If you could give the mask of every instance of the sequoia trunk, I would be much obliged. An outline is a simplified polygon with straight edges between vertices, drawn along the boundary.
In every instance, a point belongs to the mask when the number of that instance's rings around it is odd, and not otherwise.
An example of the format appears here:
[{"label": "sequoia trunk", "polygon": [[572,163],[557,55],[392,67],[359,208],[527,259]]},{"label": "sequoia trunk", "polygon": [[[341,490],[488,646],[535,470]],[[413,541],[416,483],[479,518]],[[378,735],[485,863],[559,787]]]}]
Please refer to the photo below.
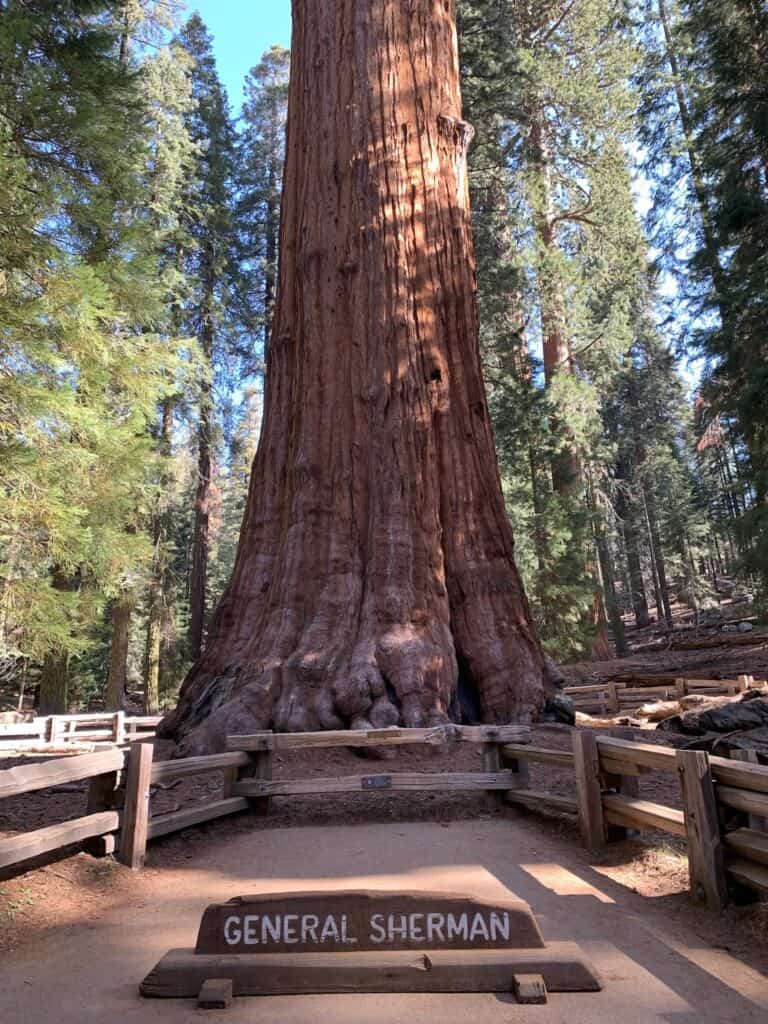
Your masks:
[{"label": "sequoia trunk", "polygon": [[513,537],[504,507],[480,366],[466,166],[471,127],[462,121],[453,0],[296,0],[277,296],[268,367],[264,422],[232,579],[211,623],[207,648],[183,686],[179,706],[161,728],[190,752],[220,746],[226,733],[266,728],[297,730],[440,723],[457,713],[458,676],[487,723],[529,719],[542,706],[547,669],[513,558]]},{"label": "sequoia trunk", "polygon": [[133,599],[129,594],[122,594],[114,603],[112,610],[112,635],[108,673],[105,691],[105,710],[112,711],[124,709],[126,699],[130,625],[133,608]]}]

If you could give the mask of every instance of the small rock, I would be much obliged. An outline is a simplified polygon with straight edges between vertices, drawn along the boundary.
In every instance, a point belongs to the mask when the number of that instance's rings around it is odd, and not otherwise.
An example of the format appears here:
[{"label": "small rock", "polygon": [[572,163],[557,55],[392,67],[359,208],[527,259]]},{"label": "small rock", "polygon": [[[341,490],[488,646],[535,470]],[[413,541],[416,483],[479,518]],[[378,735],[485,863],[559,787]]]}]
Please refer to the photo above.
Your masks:
[{"label": "small rock", "polygon": [[754,627],[752,623],[747,621],[743,621],[738,624],[737,628],[740,633],[747,633],[753,631]]}]

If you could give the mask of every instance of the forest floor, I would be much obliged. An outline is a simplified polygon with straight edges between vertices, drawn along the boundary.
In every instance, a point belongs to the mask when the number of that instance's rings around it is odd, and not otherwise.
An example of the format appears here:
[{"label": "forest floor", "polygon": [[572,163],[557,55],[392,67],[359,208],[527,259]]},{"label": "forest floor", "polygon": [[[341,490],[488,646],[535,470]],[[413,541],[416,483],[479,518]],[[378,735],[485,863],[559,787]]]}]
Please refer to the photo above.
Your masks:
[{"label": "forest floor", "polygon": [[[116,863],[76,853],[0,883],[0,985],[9,1003],[0,1009],[3,1024],[32,1020],[60,1021],[147,1020],[189,1021],[193,1004],[139,1003],[136,984],[170,946],[191,945],[203,905],[248,891],[359,885],[451,889],[498,895],[500,885],[531,902],[548,938],[580,940],[610,983],[607,995],[568,997],[568,1024],[621,1017],[629,1021],[701,1022],[766,1020],[768,1009],[768,903],[732,908],[717,916],[689,905],[684,842],[658,832],[610,846],[598,859],[581,850],[575,820],[529,815],[499,804],[484,794],[413,793],[276,798],[268,819],[244,815],[221,820],[152,843],[145,872],[135,875]],[[458,1011],[497,1020],[497,997],[369,997],[269,1000],[270,1020],[403,1021],[412,1017],[458,1019]],[[730,677],[745,673],[768,678],[768,645],[758,636],[754,647],[692,651],[648,651],[617,662],[571,665],[565,671],[569,683],[593,682],[623,671]],[[83,814],[86,783],[4,800],[0,805],[0,837]],[[275,778],[360,773],[360,757],[348,750],[316,750],[276,757]],[[448,749],[399,748],[397,770],[479,770],[479,749],[461,744]],[[152,813],[163,813],[219,796],[222,779],[216,772],[153,791]],[[663,804],[680,806],[677,778],[654,774],[641,780],[641,795]],[[547,766],[531,765],[531,788],[572,794],[571,773]],[[545,747],[570,748],[570,730],[563,725],[538,725],[533,742]],[[668,744],[675,738],[651,729],[642,732],[643,741]],[[542,1024],[566,1018],[537,1007]],[[517,1021],[520,1010],[505,1004],[504,1020]],[[232,1021],[251,1019],[245,1010],[226,1015]],[[562,996],[551,999],[550,1008],[567,1006]],[[42,1016],[55,1000],[56,1012]]]}]

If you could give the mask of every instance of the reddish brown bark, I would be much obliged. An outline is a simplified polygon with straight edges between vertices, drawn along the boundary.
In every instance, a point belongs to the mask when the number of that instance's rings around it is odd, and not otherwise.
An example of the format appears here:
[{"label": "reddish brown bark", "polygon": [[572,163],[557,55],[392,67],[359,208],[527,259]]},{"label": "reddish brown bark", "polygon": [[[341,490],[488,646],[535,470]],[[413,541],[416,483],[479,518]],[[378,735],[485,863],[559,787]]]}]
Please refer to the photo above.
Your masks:
[{"label": "reddish brown bark", "polygon": [[542,704],[547,670],[513,558],[513,539],[503,502],[479,360],[474,274],[465,160],[472,129],[462,121],[453,0],[295,0],[287,152],[281,225],[279,282],[268,366],[265,417],[233,577],[210,626],[208,647],[183,686],[179,706],[162,727],[189,751],[219,746],[225,734],[267,727],[296,730],[441,722],[455,714],[459,674],[488,722],[529,719]]},{"label": "reddish brown bark", "polygon": [[[189,592],[190,621],[188,642],[190,660],[198,659],[202,653],[205,622],[210,536],[210,519],[213,421],[212,392],[212,371],[214,336],[213,316],[211,310],[213,299],[212,272],[208,269],[209,278],[205,303],[202,317],[201,348],[207,371],[200,382],[200,408],[198,430],[197,480],[193,534],[192,541]],[[209,268],[214,257],[209,251],[206,255],[206,261]]]},{"label": "reddish brown bark", "polygon": [[130,595],[124,594],[115,600],[112,610],[112,633],[108,673],[105,690],[105,710],[112,711],[124,709],[126,699],[130,625],[133,608],[133,600]]}]

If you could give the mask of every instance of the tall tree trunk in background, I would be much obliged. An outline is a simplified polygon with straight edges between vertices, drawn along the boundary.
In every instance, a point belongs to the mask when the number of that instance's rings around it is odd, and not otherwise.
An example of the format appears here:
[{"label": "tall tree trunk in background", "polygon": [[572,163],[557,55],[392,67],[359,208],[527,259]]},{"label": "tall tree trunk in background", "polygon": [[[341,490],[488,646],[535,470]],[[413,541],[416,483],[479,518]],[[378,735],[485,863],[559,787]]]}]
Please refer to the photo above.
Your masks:
[{"label": "tall tree trunk in background", "polygon": [[[559,374],[573,374],[573,369],[567,327],[564,289],[558,265],[559,254],[552,177],[552,157],[543,116],[536,112],[532,119],[527,145],[530,166],[534,174],[538,205],[534,217],[536,230],[541,252],[538,274],[545,382],[550,387]],[[555,454],[552,461],[553,486],[557,494],[565,498],[580,497],[584,483],[581,460],[573,433],[567,425],[553,416],[552,433],[554,437],[563,439],[563,446]]]},{"label": "tall tree trunk in background", "polygon": [[665,559],[661,542],[656,505],[656,501],[652,486],[645,488],[645,500],[649,531],[658,581],[658,588],[661,605],[658,609],[659,616],[663,615],[667,626],[670,630],[674,628],[674,623],[669,596]]},{"label": "tall tree trunk in background", "polygon": [[595,508],[595,540],[601,570],[602,582],[606,608],[613,635],[617,656],[621,658],[627,656],[629,652],[615,585],[615,567],[604,525],[599,510]]},{"label": "tall tree trunk in background", "polygon": [[448,720],[456,704],[459,670],[488,723],[528,719],[542,706],[548,673],[514,561],[512,532],[505,511],[480,367],[466,159],[472,129],[462,120],[453,2],[368,0],[364,3],[295,0],[287,152],[281,220],[279,282],[268,367],[264,423],[232,580],[211,623],[207,650],[184,683],[178,708],[160,728],[189,752],[219,747],[228,733],[267,728],[298,730],[439,723]]},{"label": "tall tree trunk in background", "polygon": [[[69,654],[61,651],[51,651],[44,657],[38,695],[38,704],[37,713],[41,716],[68,713],[69,661]],[[56,566],[52,569],[51,582],[53,589],[63,594],[75,591],[78,587],[77,579]]]},{"label": "tall tree trunk in background", "polygon": [[[644,628],[650,625],[650,618],[643,576],[640,552],[640,544],[632,506],[624,487],[620,487],[616,499],[616,510],[622,526],[625,542],[627,565],[629,572],[630,590],[636,628]],[[622,480],[627,481],[628,474],[618,471]]]},{"label": "tall tree trunk in background", "polygon": [[[268,163],[267,198],[267,207],[265,232],[264,322],[264,355],[265,365],[268,358],[269,344],[273,321],[277,267],[277,246],[280,211],[280,194],[277,186],[280,179],[279,169],[276,165],[276,155],[273,150]],[[275,121],[278,113],[275,108]]]},{"label": "tall tree trunk in background", "polygon": [[650,617],[640,554],[640,541],[636,527],[631,521],[625,519],[624,531],[631,592],[632,604],[636,627],[640,629],[650,626]]},{"label": "tall tree trunk in background", "polygon": [[129,644],[129,634],[133,605],[133,597],[127,594],[123,594],[113,602],[112,613],[112,633],[109,665],[105,693],[105,710],[114,711],[124,709],[127,684],[127,664]]},{"label": "tall tree trunk in background", "polygon": [[144,693],[143,710],[146,715],[155,715],[159,712],[160,689],[160,674],[162,639],[163,585],[162,577],[155,576],[150,587],[145,656],[144,679]]},{"label": "tall tree trunk in background", "polygon": [[[531,358],[526,335],[525,316],[522,294],[517,290],[510,300],[508,316],[514,326],[508,338],[508,347],[499,353],[500,368],[505,376],[519,381],[526,390],[534,388]],[[543,583],[550,566],[550,557],[546,525],[546,487],[551,493],[551,477],[547,477],[547,465],[531,443],[528,447],[528,464],[530,473],[532,502],[534,514],[533,536],[539,576],[539,580]],[[547,616],[546,602],[542,601],[540,611],[545,624]]]},{"label": "tall tree trunk in background", "polygon": [[[533,111],[526,145],[529,165],[533,175],[536,200],[534,222],[540,250],[537,272],[542,334],[544,374],[547,387],[551,387],[560,374],[574,375],[574,368],[567,328],[565,294],[559,266],[558,221],[555,211],[554,185],[552,179],[552,156],[545,118],[542,111]],[[584,508],[584,470],[576,439],[570,426],[553,412],[550,418],[551,433],[562,442],[552,457],[551,469],[554,492],[574,511]],[[613,656],[608,635],[603,592],[597,585],[589,616],[594,635],[591,654],[595,660],[606,660]],[[585,569],[596,576],[594,564],[591,568],[585,557]]]},{"label": "tall tree trunk in background", "polygon": [[210,282],[202,315],[202,328],[200,339],[204,362],[207,372],[200,383],[200,408],[197,439],[198,445],[197,476],[189,590],[190,619],[188,643],[190,659],[197,660],[202,654],[205,623],[208,565],[210,541],[210,513],[213,431],[213,386],[212,382],[214,334],[213,317],[213,253],[207,253]]},{"label": "tall tree trunk in background", "polygon": [[[169,484],[168,473],[162,472],[160,479],[158,504],[153,513],[152,529],[153,559],[148,604],[146,642],[144,662],[144,714],[155,715],[159,712],[162,638],[163,634],[163,614],[167,599],[167,560],[166,543],[168,526],[164,495]],[[162,404],[160,416],[159,451],[161,458],[166,459],[170,456],[173,407],[171,399],[165,399]]]},{"label": "tall tree trunk in background", "polygon": [[51,652],[44,657],[39,689],[39,699],[37,714],[42,717],[57,714],[67,714],[68,707],[69,655],[61,652]]}]

